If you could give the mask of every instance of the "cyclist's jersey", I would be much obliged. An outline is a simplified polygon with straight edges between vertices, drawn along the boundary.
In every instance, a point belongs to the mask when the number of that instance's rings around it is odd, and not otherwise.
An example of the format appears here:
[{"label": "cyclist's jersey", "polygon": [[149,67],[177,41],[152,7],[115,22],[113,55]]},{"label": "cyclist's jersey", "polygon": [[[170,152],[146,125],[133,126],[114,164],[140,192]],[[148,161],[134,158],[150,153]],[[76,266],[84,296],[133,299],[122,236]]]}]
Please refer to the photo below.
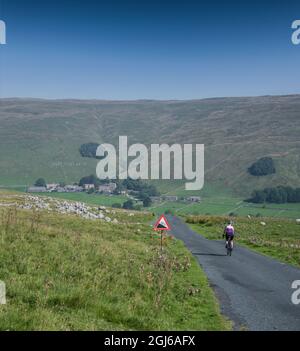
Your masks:
[{"label": "cyclist's jersey", "polygon": [[231,225],[227,225],[225,229],[225,232],[226,236],[234,236],[234,227]]}]

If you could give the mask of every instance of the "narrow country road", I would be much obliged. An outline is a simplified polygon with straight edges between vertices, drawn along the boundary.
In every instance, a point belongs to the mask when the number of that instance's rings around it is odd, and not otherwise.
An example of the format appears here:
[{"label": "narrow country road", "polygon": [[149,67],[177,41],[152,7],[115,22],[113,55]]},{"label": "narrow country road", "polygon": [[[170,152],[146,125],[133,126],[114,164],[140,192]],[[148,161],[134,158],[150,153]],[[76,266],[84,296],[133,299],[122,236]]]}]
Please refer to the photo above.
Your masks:
[{"label": "narrow country road", "polygon": [[294,291],[291,287],[292,282],[300,279],[300,269],[280,262],[247,249],[236,245],[232,257],[226,256],[224,241],[220,240],[208,240],[193,231],[177,217],[168,216],[167,218],[171,226],[173,235],[184,242],[204,270],[220,302],[223,314],[235,322],[235,329],[260,330],[300,330],[300,304],[294,305],[290,299]]}]

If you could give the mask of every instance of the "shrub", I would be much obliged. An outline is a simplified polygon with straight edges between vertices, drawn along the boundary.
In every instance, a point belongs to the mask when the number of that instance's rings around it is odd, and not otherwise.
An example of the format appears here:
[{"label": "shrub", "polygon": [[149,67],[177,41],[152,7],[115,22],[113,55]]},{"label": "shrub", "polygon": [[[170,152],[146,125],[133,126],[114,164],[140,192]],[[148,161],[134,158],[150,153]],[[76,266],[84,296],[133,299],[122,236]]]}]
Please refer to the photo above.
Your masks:
[{"label": "shrub", "polygon": [[146,207],[147,207],[151,206],[152,202],[150,198],[150,196],[149,198],[148,196],[144,198],[143,201],[143,206]]},{"label": "shrub", "polygon": [[79,182],[79,185],[82,186],[85,184],[95,184],[93,185],[98,186],[100,184],[100,180],[94,175],[90,175],[88,176],[82,177]]},{"label": "shrub", "polygon": [[85,157],[96,158],[96,151],[99,145],[100,144],[94,143],[85,143],[87,144],[82,144],[79,149],[79,151],[82,157]]},{"label": "shrub", "polygon": [[270,157],[265,157],[260,159],[251,165],[248,169],[248,171],[251,175],[256,176],[263,176],[271,174],[273,174],[276,172],[274,163],[272,158]]},{"label": "shrub", "polygon": [[134,207],[133,201],[131,200],[129,200],[123,203],[123,209],[133,209]]},{"label": "shrub", "polygon": [[247,199],[247,201],[255,203],[262,203],[266,202],[273,203],[291,203],[300,202],[300,188],[296,188],[294,189],[290,187],[278,186],[279,187],[267,188],[266,188],[262,190],[257,190],[253,191],[252,196],[248,201]]},{"label": "shrub", "polygon": [[40,187],[46,187],[46,182],[44,178],[40,178],[38,179],[37,179],[34,185]]}]

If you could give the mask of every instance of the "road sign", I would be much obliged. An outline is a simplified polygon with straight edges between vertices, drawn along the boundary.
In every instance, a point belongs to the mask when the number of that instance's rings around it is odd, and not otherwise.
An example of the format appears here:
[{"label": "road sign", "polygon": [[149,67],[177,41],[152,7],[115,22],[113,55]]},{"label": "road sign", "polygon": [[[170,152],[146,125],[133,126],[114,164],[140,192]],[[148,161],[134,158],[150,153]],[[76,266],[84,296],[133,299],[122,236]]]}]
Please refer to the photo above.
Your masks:
[{"label": "road sign", "polygon": [[164,215],[160,215],[162,216],[158,219],[153,228],[155,230],[171,230],[171,228],[165,216]]}]

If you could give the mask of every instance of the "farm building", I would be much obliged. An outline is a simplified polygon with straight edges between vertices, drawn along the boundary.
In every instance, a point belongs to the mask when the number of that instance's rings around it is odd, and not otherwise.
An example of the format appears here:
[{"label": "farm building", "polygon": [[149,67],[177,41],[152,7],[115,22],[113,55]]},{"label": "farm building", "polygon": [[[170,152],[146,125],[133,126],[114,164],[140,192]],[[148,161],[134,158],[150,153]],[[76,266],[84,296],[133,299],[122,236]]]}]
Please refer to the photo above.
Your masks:
[{"label": "farm building", "polygon": [[165,201],[174,202],[178,201],[178,196],[170,195],[165,195],[167,196],[163,196],[163,198]]},{"label": "farm building", "polygon": [[27,192],[36,193],[41,192],[45,192],[47,191],[46,187],[30,186],[32,187],[28,187]]},{"label": "farm building", "polygon": [[95,185],[93,184],[84,184],[83,186],[84,190],[86,190],[95,189]]},{"label": "farm building", "polygon": [[189,202],[201,202],[201,197],[199,196],[189,196],[191,197],[187,197],[186,200]]},{"label": "farm building", "polygon": [[104,184],[99,186],[98,189],[99,192],[104,193],[110,194],[117,188],[117,184],[115,183],[107,183],[109,184]]},{"label": "farm building", "polygon": [[156,202],[161,202],[162,198],[159,196],[150,196],[151,201],[155,203],[155,202],[158,203]]}]

